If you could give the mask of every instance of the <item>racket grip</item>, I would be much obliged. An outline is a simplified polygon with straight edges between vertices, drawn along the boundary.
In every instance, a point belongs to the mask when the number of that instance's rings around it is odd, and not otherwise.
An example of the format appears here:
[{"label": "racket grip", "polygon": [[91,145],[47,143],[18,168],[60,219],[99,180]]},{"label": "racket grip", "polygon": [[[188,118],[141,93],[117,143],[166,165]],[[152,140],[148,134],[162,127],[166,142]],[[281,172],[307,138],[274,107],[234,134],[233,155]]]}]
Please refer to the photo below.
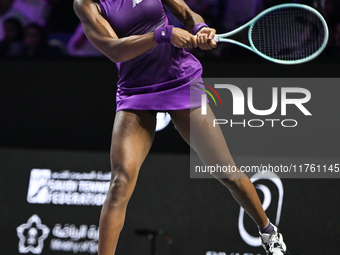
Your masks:
[{"label": "racket grip", "polygon": [[[219,42],[219,37],[216,33],[214,37],[212,40],[216,41],[214,42]],[[194,35],[195,39],[197,36],[198,35]],[[209,38],[209,40],[210,40],[210,39]]]}]

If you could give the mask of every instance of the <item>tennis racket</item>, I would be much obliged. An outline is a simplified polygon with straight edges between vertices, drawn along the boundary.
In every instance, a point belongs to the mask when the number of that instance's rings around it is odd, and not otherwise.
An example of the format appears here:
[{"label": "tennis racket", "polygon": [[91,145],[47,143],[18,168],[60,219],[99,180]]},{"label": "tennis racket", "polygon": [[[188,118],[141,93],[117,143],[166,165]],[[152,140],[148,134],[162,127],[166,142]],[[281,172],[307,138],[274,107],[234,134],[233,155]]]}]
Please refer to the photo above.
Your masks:
[{"label": "tennis racket", "polygon": [[[297,64],[306,62],[311,60],[318,56],[323,51],[327,44],[329,35],[327,24],[321,14],[314,9],[308,6],[300,4],[281,4],[263,11],[247,23],[240,27],[230,32],[222,34],[216,34],[213,40],[217,42],[226,42],[236,44],[254,52],[266,59],[273,62],[283,64]],[[247,28],[249,26],[248,34],[248,38],[250,46],[234,40],[226,38]]]}]

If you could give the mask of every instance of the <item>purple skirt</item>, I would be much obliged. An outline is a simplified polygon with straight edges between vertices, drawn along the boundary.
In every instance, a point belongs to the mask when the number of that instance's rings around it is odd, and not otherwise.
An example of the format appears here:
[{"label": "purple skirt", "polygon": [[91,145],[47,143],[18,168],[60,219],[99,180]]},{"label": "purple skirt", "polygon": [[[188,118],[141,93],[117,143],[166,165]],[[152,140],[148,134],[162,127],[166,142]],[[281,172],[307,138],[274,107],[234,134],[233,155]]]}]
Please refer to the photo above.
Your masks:
[{"label": "purple skirt", "polygon": [[157,110],[162,111],[186,109],[201,106],[201,95],[206,93],[198,88],[204,88],[204,86],[196,83],[190,85],[192,78],[196,81],[201,81],[202,71],[202,67],[200,63],[194,56],[183,49],[178,48],[169,43],[158,45],[152,49],[137,57],[131,60],[117,64],[119,71],[119,80],[117,84],[118,89],[116,95],[117,111],[126,109],[143,110]]}]

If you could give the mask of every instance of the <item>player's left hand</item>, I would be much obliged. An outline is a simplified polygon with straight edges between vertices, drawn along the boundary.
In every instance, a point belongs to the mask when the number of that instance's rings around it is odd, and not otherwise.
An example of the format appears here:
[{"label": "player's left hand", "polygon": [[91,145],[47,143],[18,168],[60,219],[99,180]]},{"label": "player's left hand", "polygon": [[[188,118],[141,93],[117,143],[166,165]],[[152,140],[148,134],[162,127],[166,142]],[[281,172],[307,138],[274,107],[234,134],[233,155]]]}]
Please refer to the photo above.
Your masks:
[{"label": "player's left hand", "polygon": [[212,28],[210,28],[204,27],[197,32],[196,37],[198,45],[199,48],[203,50],[211,50],[214,48],[216,48],[217,44],[213,39],[216,33],[216,30]]}]

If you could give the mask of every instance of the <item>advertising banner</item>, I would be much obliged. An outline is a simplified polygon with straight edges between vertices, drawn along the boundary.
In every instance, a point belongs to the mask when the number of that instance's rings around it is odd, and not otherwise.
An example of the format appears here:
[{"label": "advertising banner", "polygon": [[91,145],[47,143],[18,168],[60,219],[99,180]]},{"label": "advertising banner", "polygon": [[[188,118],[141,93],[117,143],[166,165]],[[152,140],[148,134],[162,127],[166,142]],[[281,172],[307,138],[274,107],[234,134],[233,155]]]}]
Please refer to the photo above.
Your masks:
[{"label": "advertising banner", "polygon": [[[101,207],[108,185],[110,173],[109,152],[43,151],[10,149],[0,149],[1,186],[0,198],[1,254],[96,254],[98,249],[99,219]],[[150,154],[142,166],[136,188],[128,206],[126,220],[117,249],[117,254],[151,254],[152,239],[155,241],[156,254],[161,255],[189,254],[196,255],[264,255],[258,236],[257,228],[250,218],[236,202],[226,188],[214,179],[190,178],[190,158],[188,154]],[[274,171],[266,174],[254,173],[251,177],[268,217],[279,227],[292,254],[338,254],[337,239],[340,227],[338,202],[340,198],[338,190],[339,179],[292,178],[280,178]],[[243,156],[235,156],[237,162]]]}]

